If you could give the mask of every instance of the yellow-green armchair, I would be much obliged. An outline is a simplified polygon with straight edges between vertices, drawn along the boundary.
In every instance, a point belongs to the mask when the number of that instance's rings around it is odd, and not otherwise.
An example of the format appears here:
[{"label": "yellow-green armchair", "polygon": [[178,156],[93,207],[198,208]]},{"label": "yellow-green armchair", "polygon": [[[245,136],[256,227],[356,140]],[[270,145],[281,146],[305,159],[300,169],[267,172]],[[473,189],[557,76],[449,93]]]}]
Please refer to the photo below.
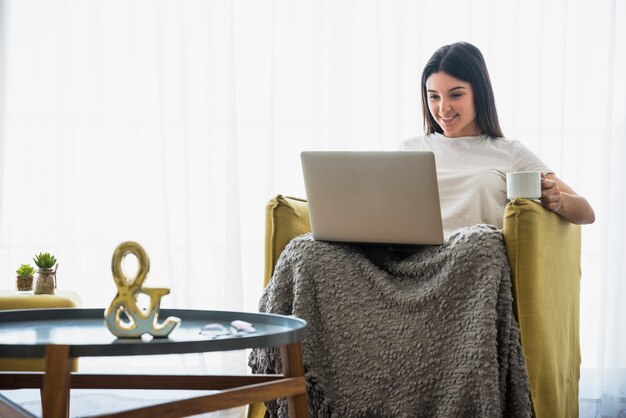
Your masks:
[{"label": "yellow-green armchair", "polygon": [[[527,365],[534,416],[538,418],[578,417],[578,390],[580,359],[579,336],[579,309],[581,238],[580,227],[569,223],[557,215],[546,210],[538,203],[523,199],[517,199],[506,206],[504,217],[503,234],[512,275],[515,314],[519,324],[522,345]],[[277,195],[266,206],[265,266],[264,287],[268,283],[280,254],[292,238],[310,231],[307,203],[302,199]],[[263,418],[265,411],[263,404],[250,405],[249,418]]]}]

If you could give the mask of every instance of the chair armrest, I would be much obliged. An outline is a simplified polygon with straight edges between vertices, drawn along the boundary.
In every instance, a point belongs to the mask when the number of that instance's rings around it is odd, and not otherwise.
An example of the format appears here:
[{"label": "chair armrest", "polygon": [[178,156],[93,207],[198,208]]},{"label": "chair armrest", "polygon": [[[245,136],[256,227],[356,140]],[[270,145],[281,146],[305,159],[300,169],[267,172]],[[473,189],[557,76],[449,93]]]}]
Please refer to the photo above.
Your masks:
[{"label": "chair armrest", "polygon": [[579,321],[581,238],[580,226],[571,224],[556,214],[545,209],[539,203],[523,199],[516,199],[508,204],[505,210],[503,232],[512,278],[515,314],[519,324],[521,339],[531,386],[531,395],[536,417],[578,416],[578,388],[580,361]]}]

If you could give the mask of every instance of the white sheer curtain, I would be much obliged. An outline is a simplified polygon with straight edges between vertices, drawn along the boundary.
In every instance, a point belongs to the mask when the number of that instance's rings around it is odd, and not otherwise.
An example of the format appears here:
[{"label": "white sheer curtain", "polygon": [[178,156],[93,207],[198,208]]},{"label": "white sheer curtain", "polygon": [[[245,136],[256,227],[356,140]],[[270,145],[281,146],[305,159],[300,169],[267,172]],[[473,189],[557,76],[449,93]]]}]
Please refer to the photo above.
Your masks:
[{"label": "white sheer curtain", "polygon": [[626,415],[626,334],[620,326],[626,318],[620,303],[626,298],[624,225],[626,148],[626,3],[620,0],[574,1],[393,1],[183,0],[169,1],[5,0],[1,9],[0,94],[0,264],[4,272],[0,287],[13,288],[13,270],[40,251],[52,251],[60,261],[58,286],[79,292],[85,306],[104,307],[115,293],[109,265],[113,248],[125,239],[143,244],[153,262],[147,285],[171,287],[172,293],[163,300],[163,307],[255,310],[261,290],[264,203],[275,193],[303,195],[298,152],[305,149],[394,149],[400,140],[420,133],[419,76],[426,59],[442,44],[467,39],[482,49],[489,66],[505,135],[519,139],[541,156],[569,185],[588,198],[597,212],[596,224],[583,227],[583,273],[581,299],[581,335],[582,343],[581,416],[597,417]]}]

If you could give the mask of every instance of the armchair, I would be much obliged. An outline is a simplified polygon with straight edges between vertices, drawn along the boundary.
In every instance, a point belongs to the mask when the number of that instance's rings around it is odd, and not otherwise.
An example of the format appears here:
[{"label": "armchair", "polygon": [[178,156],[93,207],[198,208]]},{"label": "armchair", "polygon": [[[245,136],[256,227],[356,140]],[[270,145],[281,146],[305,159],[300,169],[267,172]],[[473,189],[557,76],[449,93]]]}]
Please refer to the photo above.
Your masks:
[{"label": "armchair", "polygon": [[[578,390],[580,359],[579,336],[579,308],[581,240],[580,227],[569,223],[557,215],[546,210],[538,203],[523,199],[516,199],[508,204],[505,210],[503,233],[509,264],[511,268],[514,303],[514,312],[520,328],[521,342],[527,365],[534,416],[538,418],[578,416]],[[266,209],[265,261],[264,287],[268,283],[279,255],[292,238],[310,231],[308,211],[306,200],[278,195],[268,202]],[[262,417],[265,410],[263,404],[250,405],[248,416],[252,418]]]}]

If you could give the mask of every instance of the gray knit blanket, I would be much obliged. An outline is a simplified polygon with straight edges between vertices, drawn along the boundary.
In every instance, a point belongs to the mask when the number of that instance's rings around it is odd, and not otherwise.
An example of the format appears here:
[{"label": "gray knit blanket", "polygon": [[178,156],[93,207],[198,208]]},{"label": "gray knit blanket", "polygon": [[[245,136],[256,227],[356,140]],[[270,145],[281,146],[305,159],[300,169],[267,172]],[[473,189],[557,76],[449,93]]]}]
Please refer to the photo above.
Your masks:
[{"label": "gray knit blanket", "polygon": [[[311,417],[531,417],[529,383],[519,337],[519,329],[513,314],[510,274],[501,231],[485,224],[457,230],[442,246],[424,246],[411,252],[400,252],[395,249],[316,241],[308,233],[292,240],[280,257],[273,276],[260,301],[260,311],[298,316],[308,322],[307,333],[302,345]],[[254,349],[248,358],[253,373],[281,373],[279,349]],[[266,403],[270,416],[288,417],[285,399]]]}]

